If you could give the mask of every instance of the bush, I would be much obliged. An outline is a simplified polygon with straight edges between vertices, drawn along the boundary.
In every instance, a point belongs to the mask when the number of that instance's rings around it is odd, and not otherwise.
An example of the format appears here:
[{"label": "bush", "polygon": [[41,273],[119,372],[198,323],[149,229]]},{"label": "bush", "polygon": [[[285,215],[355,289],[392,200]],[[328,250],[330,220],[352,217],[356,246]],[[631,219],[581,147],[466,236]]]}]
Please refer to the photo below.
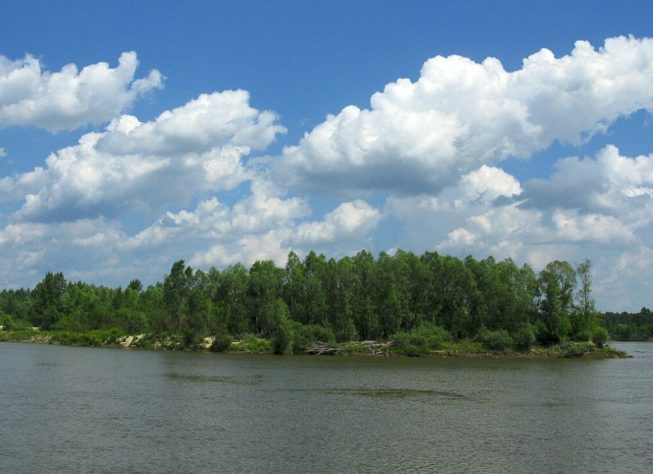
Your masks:
[{"label": "bush", "polygon": [[182,335],[182,339],[180,345],[182,349],[189,350],[196,350],[203,338],[200,335],[189,329],[186,329]]},{"label": "bush", "polygon": [[477,333],[476,340],[482,343],[487,349],[497,351],[504,351],[511,347],[514,341],[505,329],[491,331],[483,328]]},{"label": "bush", "polygon": [[594,348],[593,344],[589,341],[585,342],[571,342],[567,341],[562,343],[557,346],[553,346],[551,349],[555,351],[556,349],[561,357],[569,358],[573,358],[582,357],[587,354],[592,352]]},{"label": "bush", "polygon": [[296,322],[287,322],[287,328],[290,332],[290,342],[293,353],[303,353],[312,345],[319,342],[328,344],[329,345],[335,345],[335,337],[332,330],[319,325],[310,324],[306,326]]},{"label": "bush", "polygon": [[4,330],[11,331],[15,329],[15,321],[9,316],[5,314],[0,314],[0,326],[3,326]]},{"label": "bush", "polygon": [[591,339],[599,348],[603,348],[607,342],[609,337],[608,331],[603,327],[598,327],[594,328],[591,334]]},{"label": "bush", "polygon": [[337,330],[336,339],[340,342],[345,342],[354,341],[358,340],[358,333],[354,324],[351,319],[347,319]]},{"label": "bush", "polygon": [[272,350],[274,354],[285,354],[289,349],[291,340],[290,336],[290,332],[286,324],[279,324],[275,330],[271,340],[271,344]]},{"label": "bush", "polygon": [[239,346],[242,347],[245,351],[254,352],[271,352],[270,340],[257,337],[256,335],[250,334],[246,334],[243,339],[243,344]]},{"label": "bush", "polygon": [[410,355],[416,355],[428,353],[431,350],[435,350],[442,349],[447,343],[451,341],[451,337],[450,333],[441,327],[431,323],[424,323],[407,333],[403,332],[395,334],[393,338],[397,341],[397,348],[398,352]]},{"label": "bush", "polygon": [[581,331],[574,336],[574,340],[576,341],[585,342],[590,341],[592,338],[592,333],[590,330],[586,329]]},{"label": "bush", "polygon": [[230,335],[226,334],[218,334],[214,339],[211,345],[209,350],[212,352],[223,352],[229,349],[230,346],[233,341],[233,339]]},{"label": "bush", "polygon": [[522,323],[517,329],[512,336],[512,338],[516,348],[520,350],[529,350],[536,340],[535,331],[533,327],[530,323]]}]

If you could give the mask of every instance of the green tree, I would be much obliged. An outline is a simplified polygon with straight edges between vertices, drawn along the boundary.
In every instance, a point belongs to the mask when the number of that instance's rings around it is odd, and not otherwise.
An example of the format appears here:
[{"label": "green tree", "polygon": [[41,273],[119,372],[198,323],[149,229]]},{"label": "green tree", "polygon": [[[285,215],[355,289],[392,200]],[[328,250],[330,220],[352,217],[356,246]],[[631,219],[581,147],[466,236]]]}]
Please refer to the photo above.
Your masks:
[{"label": "green tree", "polygon": [[254,333],[261,335],[268,336],[274,327],[274,321],[269,318],[271,314],[268,309],[281,295],[282,283],[285,271],[276,267],[273,261],[257,261],[252,266],[250,270],[248,294],[249,317],[250,319],[249,330]]},{"label": "green tree", "polygon": [[590,259],[586,259],[576,266],[576,272],[578,287],[576,293],[576,303],[575,310],[571,318],[571,332],[574,337],[580,339],[587,339],[590,335],[592,331],[597,325],[597,313],[595,307],[594,299],[592,298],[591,263]]},{"label": "green tree", "polygon": [[169,316],[169,320],[168,329],[180,333],[185,322],[188,312],[188,299],[190,291],[190,279],[192,276],[192,270],[190,267],[186,268],[184,260],[179,260],[173,264],[169,275],[166,276],[163,285],[163,301]]},{"label": "green tree", "polygon": [[53,327],[63,314],[64,305],[63,297],[66,291],[67,283],[61,272],[55,274],[48,272],[42,281],[37,284],[32,293],[33,304],[31,314],[31,320],[33,324],[44,329],[49,329]]},{"label": "green tree", "polygon": [[546,343],[562,341],[568,337],[570,330],[570,314],[573,307],[573,298],[576,281],[576,274],[574,269],[568,262],[556,260],[548,264],[540,273],[538,280],[538,291],[540,315],[544,332],[538,335],[542,341]]}]

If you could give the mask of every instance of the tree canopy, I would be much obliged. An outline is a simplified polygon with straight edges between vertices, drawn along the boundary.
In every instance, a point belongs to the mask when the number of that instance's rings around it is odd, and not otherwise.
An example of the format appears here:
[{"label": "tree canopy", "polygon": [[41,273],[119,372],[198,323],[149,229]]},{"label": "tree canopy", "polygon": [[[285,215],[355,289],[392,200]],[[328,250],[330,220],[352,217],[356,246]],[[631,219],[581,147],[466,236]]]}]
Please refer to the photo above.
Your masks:
[{"label": "tree canopy", "polygon": [[0,311],[7,317],[46,329],[59,329],[79,331],[115,327],[129,333],[188,334],[199,336],[217,334],[239,336],[249,333],[266,337],[276,337],[282,342],[289,324],[323,328],[339,341],[393,338],[398,333],[408,333],[426,325],[441,327],[456,340],[480,337],[494,331],[504,331],[508,337],[526,341],[535,338],[545,345],[569,339],[587,339],[599,322],[591,294],[591,263],[587,260],[575,267],[565,261],[553,261],[537,274],[529,265],[519,266],[510,259],[498,261],[491,257],[481,260],[468,256],[464,260],[430,251],[420,255],[399,250],[393,256],[383,252],[376,258],[365,250],[337,260],[311,251],[302,259],[292,251],[284,268],[271,261],[257,261],[248,269],[240,263],[223,269],[211,268],[207,273],[193,269],[182,260],[175,262],[162,282],[145,287],[135,278],[123,289],[67,281],[61,273],[48,273],[33,289],[5,290],[0,293]]}]

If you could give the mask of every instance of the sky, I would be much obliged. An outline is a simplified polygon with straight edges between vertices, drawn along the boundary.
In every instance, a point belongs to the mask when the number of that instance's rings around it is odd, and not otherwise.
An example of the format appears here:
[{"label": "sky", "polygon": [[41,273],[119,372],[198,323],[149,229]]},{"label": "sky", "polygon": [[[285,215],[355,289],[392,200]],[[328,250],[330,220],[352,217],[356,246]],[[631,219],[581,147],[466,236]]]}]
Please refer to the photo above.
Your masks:
[{"label": "sky", "polygon": [[123,287],[135,277],[147,284],[162,280],[176,259],[203,270],[270,258],[283,266],[290,250],[304,256],[311,249],[336,259],[366,249],[375,253],[400,249],[462,256],[509,258],[538,270],[557,258],[575,264],[590,258],[596,307],[605,311],[635,311],[653,304],[653,6],[650,2],[388,1],[84,1],[4,1],[0,18],[0,288],[32,287],[49,271],[62,271],[68,280]]}]

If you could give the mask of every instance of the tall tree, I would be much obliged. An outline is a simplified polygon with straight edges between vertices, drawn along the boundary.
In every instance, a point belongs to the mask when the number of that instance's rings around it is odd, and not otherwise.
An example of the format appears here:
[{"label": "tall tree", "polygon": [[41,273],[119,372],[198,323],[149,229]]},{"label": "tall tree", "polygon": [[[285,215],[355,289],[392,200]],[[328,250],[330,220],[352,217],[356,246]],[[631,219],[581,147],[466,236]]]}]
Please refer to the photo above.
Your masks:
[{"label": "tall tree", "polygon": [[587,335],[589,330],[596,324],[597,312],[596,314],[594,299],[592,298],[591,261],[586,259],[576,266],[576,273],[578,285],[576,296],[576,310],[572,322],[572,333],[577,337],[583,337]]},{"label": "tall tree", "polygon": [[170,319],[169,329],[180,333],[188,313],[188,300],[190,288],[190,278],[192,275],[192,270],[190,267],[186,268],[184,260],[179,260],[173,264],[170,273],[165,279],[163,285],[163,300]]},{"label": "tall tree", "polygon": [[540,273],[538,280],[538,291],[540,315],[542,321],[540,338],[545,342],[558,342],[566,338],[570,331],[570,313],[573,308],[573,299],[576,282],[576,274],[574,269],[568,262],[556,260],[548,264]]},{"label": "tall tree", "polygon": [[55,274],[48,272],[42,281],[37,284],[32,293],[33,303],[31,314],[31,319],[32,323],[44,329],[48,329],[52,328],[62,315],[64,306],[63,297],[68,286],[63,274],[59,272]]}]

